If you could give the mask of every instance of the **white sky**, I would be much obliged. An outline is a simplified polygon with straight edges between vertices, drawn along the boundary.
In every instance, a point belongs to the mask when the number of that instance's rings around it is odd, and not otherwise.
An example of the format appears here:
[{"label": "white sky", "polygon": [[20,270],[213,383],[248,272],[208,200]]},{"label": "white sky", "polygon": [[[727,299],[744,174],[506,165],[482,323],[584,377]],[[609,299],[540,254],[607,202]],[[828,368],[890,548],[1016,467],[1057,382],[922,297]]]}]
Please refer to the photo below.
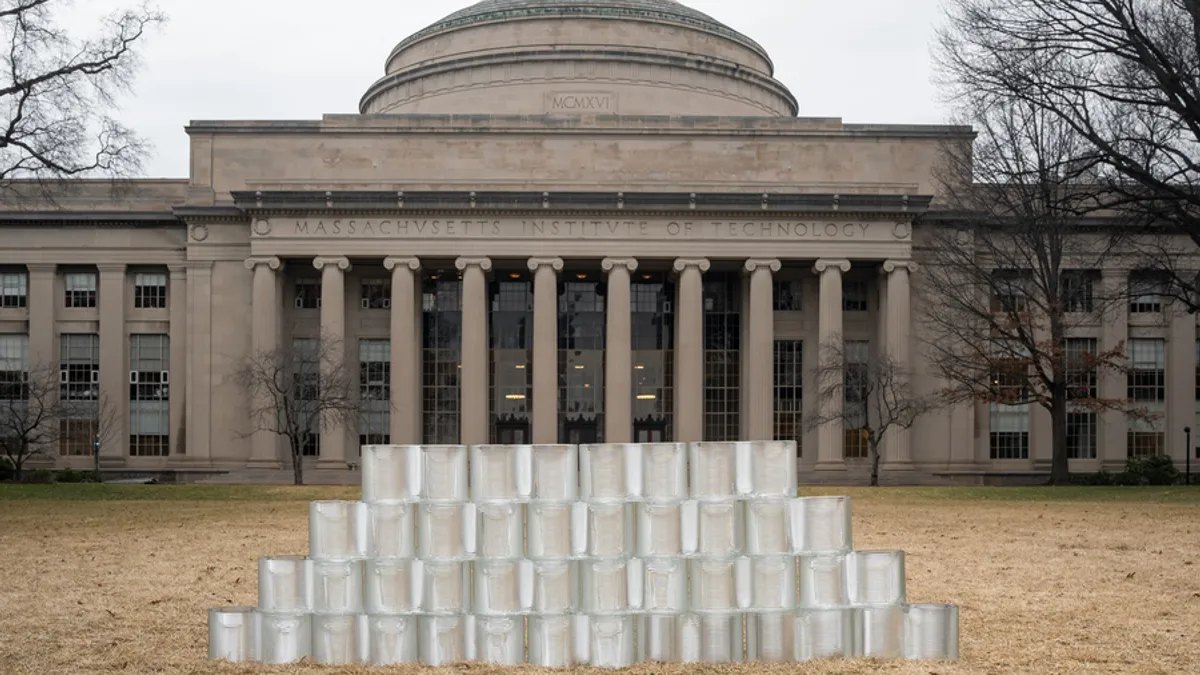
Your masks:
[{"label": "white sky", "polygon": [[[144,67],[137,77],[135,94],[122,102],[121,118],[153,143],[154,151],[146,172],[155,177],[186,177],[188,144],[183,128],[192,119],[315,119],[326,113],[355,113],[362,93],[383,74],[383,59],[402,38],[467,5],[473,0],[155,0],[171,21],[143,44]],[[946,117],[931,80],[932,31],[942,19],[938,0],[684,0],[688,4],[763,44],[776,65],[776,76],[798,97],[802,116],[840,117],[849,122],[894,123],[943,123]],[[79,0],[64,17],[70,30],[81,37],[94,28],[96,16],[139,0]]]}]

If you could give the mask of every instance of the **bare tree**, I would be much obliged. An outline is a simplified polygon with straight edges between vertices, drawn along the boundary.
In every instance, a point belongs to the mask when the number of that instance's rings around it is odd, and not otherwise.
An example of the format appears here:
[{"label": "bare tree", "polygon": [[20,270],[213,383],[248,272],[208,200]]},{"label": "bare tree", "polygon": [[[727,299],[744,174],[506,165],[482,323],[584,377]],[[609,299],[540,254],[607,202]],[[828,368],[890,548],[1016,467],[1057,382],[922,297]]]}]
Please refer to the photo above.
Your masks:
[{"label": "bare tree", "polygon": [[111,116],[117,95],[128,91],[139,64],[137,48],[148,30],[164,21],[164,16],[147,5],[114,13],[102,19],[95,34],[82,40],[72,37],[58,24],[58,12],[69,11],[70,0],[0,0],[0,39],[2,43],[0,82],[0,191],[11,187],[14,180],[31,179],[41,186],[46,179],[98,176],[117,178],[137,174],[148,147],[135,133]]},{"label": "bare tree", "polygon": [[52,458],[56,450],[60,431],[61,406],[59,402],[59,377],[57,368],[43,367],[30,368],[21,381],[7,381],[0,384],[0,449],[12,464],[17,480],[21,480],[25,463],[34,458]]},{"label": "bare tree", "polygon": [[303,484],[303,450],[311,434],[319,433],[321,426],[342,423],[357,423],[362,405],[358,395],[358,382],[350,377],[342,356],[341,343],[327,336],[306,340],[297,340],[295,346],[278,347],[249,355],[238,368],[236,379],[249,395],[251,428],[246,438],[258,433],[272,434],[287,439],[293,465],[294,483]]},{"label": "bare tree", "polygon": [[[821,404],[816,407],[818,411],[833,410],[838,412],[805,415],[805,426],[809,429],[816,429],[830,422],[841,421],[845,429],[859,430],[866,436],[870,465],[870,485],[879,486],[880,445],[892,429],[911,429],[919,417],[935,407],[936,401],[933,397],[919,396],[913,387],[905,364],[899,363],[886,353],[869,353],[865,343],[848,343],[838,337],[820,346],[823,353],[814,375]],[[833,406],[823,405],[827,402],[836,402]]]}]

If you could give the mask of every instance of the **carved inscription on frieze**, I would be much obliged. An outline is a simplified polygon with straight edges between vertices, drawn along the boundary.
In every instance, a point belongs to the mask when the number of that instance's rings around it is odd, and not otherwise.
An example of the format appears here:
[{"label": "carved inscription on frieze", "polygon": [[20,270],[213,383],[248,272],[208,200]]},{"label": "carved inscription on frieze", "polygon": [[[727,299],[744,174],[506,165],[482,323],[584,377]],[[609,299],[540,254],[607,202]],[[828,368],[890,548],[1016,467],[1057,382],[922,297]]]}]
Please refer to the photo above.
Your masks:
[{"label": "carved inscription on frieze", "polygon": [[566,113],[583,112],[616,114],[618,110],[616,93],[612,92],[549,92],[544,95],[545,109],[547,113]]}]

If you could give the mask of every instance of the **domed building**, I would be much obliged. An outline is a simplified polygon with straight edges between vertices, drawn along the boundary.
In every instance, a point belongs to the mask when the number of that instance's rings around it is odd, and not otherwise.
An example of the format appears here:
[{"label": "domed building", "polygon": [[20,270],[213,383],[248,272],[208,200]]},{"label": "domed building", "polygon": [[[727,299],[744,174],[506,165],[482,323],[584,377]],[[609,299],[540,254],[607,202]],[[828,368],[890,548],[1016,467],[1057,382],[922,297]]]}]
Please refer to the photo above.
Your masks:
[{"label": "domed building", "polygon": [[[350,388],[356,412],[305,425],[297,438],[309,482],[354,482],[360,444],[574,443],[773,439],[796,440],[802,481],[858,481],[866,475],[864,434],[837,422],[810,429],[804,416],[850,404],[819,400],[814,374],[822,344],[839,336],[861,354],[888,352],[911,367],[919,390],[937,389],[913,337],[921,221],[939,206],[935,169],[947,144],[971,143],[968,127],[845,124],[839,119],[799,117],[798,99],[774,75],[774,64],[761,44],[711,17],[672,0],[482,0],[403,39],[383,60],[383,75],[364,90],[358,113],[295,121],[194,121],[186,127],[192,156],[188,180],[138,180],[116,195],[99,183],[74,184],[51,204],[29,197],[2,212],[0,343],[8,379],[49,375],[69,408],[52,461],[61,467],[90,467],[95,443],[105,471],[180,480],[291,480],[289,440],[265,428],[270,398],[247,384],[247,363],[281,368],[286,391],[317,407],[324,380],[311,365],[315,354]],[[1049,417],[1036,411],[998,417],[986,405],[949,408],[923,416],[911,430],[890,431],[883,452],[885,481],[914,482],[1039,475],[1050,463]],[[1072,461],[1074,471],[1120,467],[1127,455],[1124,417],[1103,411]],[[1195,350],[1172,349],[1164,429],[1194,422]],[[1195,337],[1195,324],[1171,329],[1177,345]],[[1101,342],[1124,340],[1128,331],[1103,331]]]}]

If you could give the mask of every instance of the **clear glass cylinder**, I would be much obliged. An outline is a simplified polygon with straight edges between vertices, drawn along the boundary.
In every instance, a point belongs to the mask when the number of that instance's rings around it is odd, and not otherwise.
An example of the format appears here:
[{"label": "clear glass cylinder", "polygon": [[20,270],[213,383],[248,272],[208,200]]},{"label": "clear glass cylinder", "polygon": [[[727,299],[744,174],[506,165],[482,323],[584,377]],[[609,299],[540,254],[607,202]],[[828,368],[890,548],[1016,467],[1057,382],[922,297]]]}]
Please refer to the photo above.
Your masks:
[{"label": "clear glass cylinder", "polygon": [[523,557],[525,548],[524,535],[524,508],[521,504],[512,502],[506,503],[495,502],[476,504],[476,525],[475,550],[476,555],[481,558],[514,559]]},{"label": "clear glass cylinder", "polygon": [[497,615],[520,614],[522,610],[520,587],[521,573],[521,563],[515,561],[479,559],[474,564],[473,612],[479,615]]},{"label": "clear glass cylinder", "polygon": [[579,585],[578,562],[567,560],[540,560],[531,562],[532,576],[531,612],[535,614],[564,614],[576,612],[579,608]]},{"label": "clear glass cylinder", "polygon": [[686,618],[678,614],[647,614],[639,616],[638,624],[638,662],[679,663],[684,662],[684,625]]},{"label": "clear glass cylinder", "polygon": [[417,611],[420,590],[412,559],[369,559],[365,561],[364,576],[364,599],[365,611],[371,615],[391,615],[408,614]]},{"label": "clear glass cylinder", "polygon": [[237,606],[208,609],[208,659],[213,660],[223,660],[235,663],[246,663],[257,659],[256,641],[257,637],[257,610],[253,607]]},{"label": "clear glass cylinder", "polygon": [[466,527],[475,528],[475,522],[463,523],[473,515],[474,507],[468,509],[467,505],[450,503],[423,503],[418,508],[418,556],[423,559],[456,560],[468,557]]},{"label": "clear glass cylinder", "polygon": [[601,668],[624,668],[633,665],[635,657],[636,618],[630,614],[621,616],[589,616],[587,624],[589,665]]},{"label": "clear glass cylinder", "polygon": [[710,663],[714,664],[744,661],[743,615],[739,613],[708,613],[684,615],[685,627],[685,650],[684,662]]},{"label": "clear glass cylinder", "polygon": [[554,559],[571,557],[573,553],[572,536],[572,513],[573,507],[571,503],[559,503],[533,502],[527,506],[527,534],[526,543],[527,557],[532,559],[547,558]]},{"label": "clear glass cylinder", "polygon": [[586,555],[593,557],[619,557],[635,555],[635,532],[634,505],[621,503],[589,503],[587,507],[587,520]]},{"label": "clear glass cylinder", "polygon": [[367,505],[367,557],[376,558],[394,558],[413,557],[415,553],[415,517],[416,505],[407,503],[373,503]]},{"label": "clear glass cylinder", "polygon": [[641,610],[646,612],[655,613],[681,613],[688,609],[688,568],[686,560],[682,558],[647,558],[642,561],[643,574]]},{"label": "clear glass cylinder", "polygon": [[797,566],[794,556],[754,557],[750,559],[750,610],[757,611],[790,610],[796,608],[797,598],[796,580],[797,576]]},{"label": "clear glass cylinder", "polygon": [[743,503],[735,501],[723,501],[719,502],[699,502],[690,507],[695,509],[696,513],[695,521],[696,525],[695,550],[687,550],[686,553],[694,553],[702,556],[721,557],[742,555],[744,548],[744,530]]},{"label": "clear glass cylinder", "polygon": [[853,617],[850,609],[802,609],[795,614],[795,660],[802,661],[837,658],[850,658],[853,654]]},{"label": "clear glass cylinder", "polygon": [[736,443],[728,442],[694,442],[689,444],[690,496],[694,499],[707,501],[716,500],[730,500],[737,497],[736,480]]},{"label": "clear glass cylinder", "polygon": [[367,521],[364,502],[328,500],[310,502],[309,517],[309,557],[315,560],[337,560],[360,559],[365,557]]},{"label": "clear glass cylinder", "polygon": [[579,446],[580,480],[580,498],[584,501],[604,501],[637,500],[640,490],[637,479],[640,475],[640,446],[633,444],[616,444],[592,444]]},{"label": "clear glass cylinder", "polygon": [[892,659],[903,657],[905,616],[903,607],[899,606],[852,607],[853,625],[852,658],[869,658]]},{"label": "clear glass cylinder", "polygon": [[790,500],[776,499],[757,499],[746,502],[744,507],[746,516],[745,547],[746,555],[779,555],[791,553],[791,546],[789,540],[789,522]]},{"label": "clear glass cylinder", "polygon": [[361,478],[363,501],[369,504],[407,502],[415,501],[419,498],[420,462],[419,446],[389,445],[363,445],[361,449]]},{"label": "clear glass cylinder", "polygon": [[790,522],[793,553],[821,553],[848,552],[852,546],[850,498],[843,496],[811,497],[800,498],[792,501]]},{"label": "clear glass cylinder", "polygon": [[913,604],[905,607],[904,648],[904,658],[918,660],[957,660],[959,656],[959,609],[956,605],[940,604]]},{"label": "clear glass cylinder", "polygon": [[469,609],[470,587],[469,563],[461,561],[447,561],[423,560],[421,578],[422,585],[421,612],[427,614],[453,615],[466,613]]},{"label": "clear glass cylinder", "polygon": [[307,614],[312,612],[311,583],[311,571],[312,561],[302,556],[267,556],[259,558],[258,591],[258,610],[265,613],[278,614]]},{"label": "clear glass cylinder", "polygon": [[683,507],[681,503],[667,504],[646,503],[636,504],[637,518],[637,555],[644,557],[661,557],[682,555],[684,551],[683,528]]},{"label": "clear glass cylinder", "polygon": [[578,447],[574,445],[533,445],[530,452],[531,458],[531,499],[536,501],[567,502],[576,500],[578,496],[579,473],[578,468]]},{"label": "clear glass cylinder", "polygon": [[796,556],[799,581],[799,608],[806,609],[842,608],[849,605],[849,578],[846,554],[808,554]]},{"label": "clear glass cylinder", "polygon": [[641,446],[642,498],[648,501],[659,502],[677,503],[688,498],[687,475],[687,443],[648,443]]},{"label": "clear glass cylinder", "polygon": [[748,452],[748,468],[743,461],[739,467],[741,473],[749,472],[749,479],[740,481],[749,496],[756,498],[794,498],[797,492],[797,447],[795,441],[751,441],[743,444]]},{"label": "clear glass cylinder", "polygon": [[581,561],[580,578],[581,610],[588,614],[609,614],[629,612],[633,609],[633,600],[630,596],[629,569],[627,561],[619,559]]},{"label": "clear glass cylinder", "polygon": [[371,616],[368,620],[368,665],[379,666],[413,663],[418,661],[418,629],[416,616]]},{"label": "clear glass cylinder", "polygon": [[738,610],[736,576],[737,561],[733,559],[693,559],[689,561],[691,592],[691,609],[696,612],[733,612]]},{"label": "clear glass cylinder", "polygon": [[462,615],[455,616],[421,616],[418,621],[418,651],[419,661],[423,664],[433,666],[447,665],[467,660],[467,617]]},{"label": "clear glass cylinder", "polygon": [[891,551],[855,551],[848,554],[849,588],[849,603],[855,606],[891,605],[903,605],[906,601],[906,585],[905,556],[903,550]]},{"label": "clear glass cylinder", "polygon": [[789,662],[795,659],[795,613],[791,611],[772,611],[747,614],[747,660],[767,662]]},{"label": "clear glass cylinder", "polygon": [[507,666],[523,664],[525,660],[525,619],[519,616],[494,617],[478,616],[475,620],[475,661]]},{"label": "clear glass cylinder", "polygon": [[531,445],[475,445],[470,447],[471,499],[476,502],[525,500],[529,498],[531,475]]},{"label": "clear glass cylinder", "polygon": [[260,610],[259,619],[258,660],[265,664],[290,664],[311,656],[312,629],[312,614],[286,615],[265,613]]},{"label": "clear glass cylinder", "polygon": [[531,665],[545,667],[562,668],[574,665],[576,652],[575,641],[574,620],[571,615],[556,615],[538,616],[528,616],[528,661]]},{"label": "clear glass cylinder", "polygon": [[313,639],[312,652],[314,661],[323,665],[342,665],[360,663],[365,660],[367,649],[367,617],[363,615],[313,615]]},{"label": "clear glass cylinder", "polygon": [[359,560],[351,561],[314,561],[312,566],[313,592],[313,613],[318,614],[357,614],[363,612],[363,581],[362,577],[363,563]]},{"label": "clear glass cylinder", "polygon": [[463,502],[468,500],[468,450],[466,445],[422,445],[422,463],[421,500],[425,502]]}]

